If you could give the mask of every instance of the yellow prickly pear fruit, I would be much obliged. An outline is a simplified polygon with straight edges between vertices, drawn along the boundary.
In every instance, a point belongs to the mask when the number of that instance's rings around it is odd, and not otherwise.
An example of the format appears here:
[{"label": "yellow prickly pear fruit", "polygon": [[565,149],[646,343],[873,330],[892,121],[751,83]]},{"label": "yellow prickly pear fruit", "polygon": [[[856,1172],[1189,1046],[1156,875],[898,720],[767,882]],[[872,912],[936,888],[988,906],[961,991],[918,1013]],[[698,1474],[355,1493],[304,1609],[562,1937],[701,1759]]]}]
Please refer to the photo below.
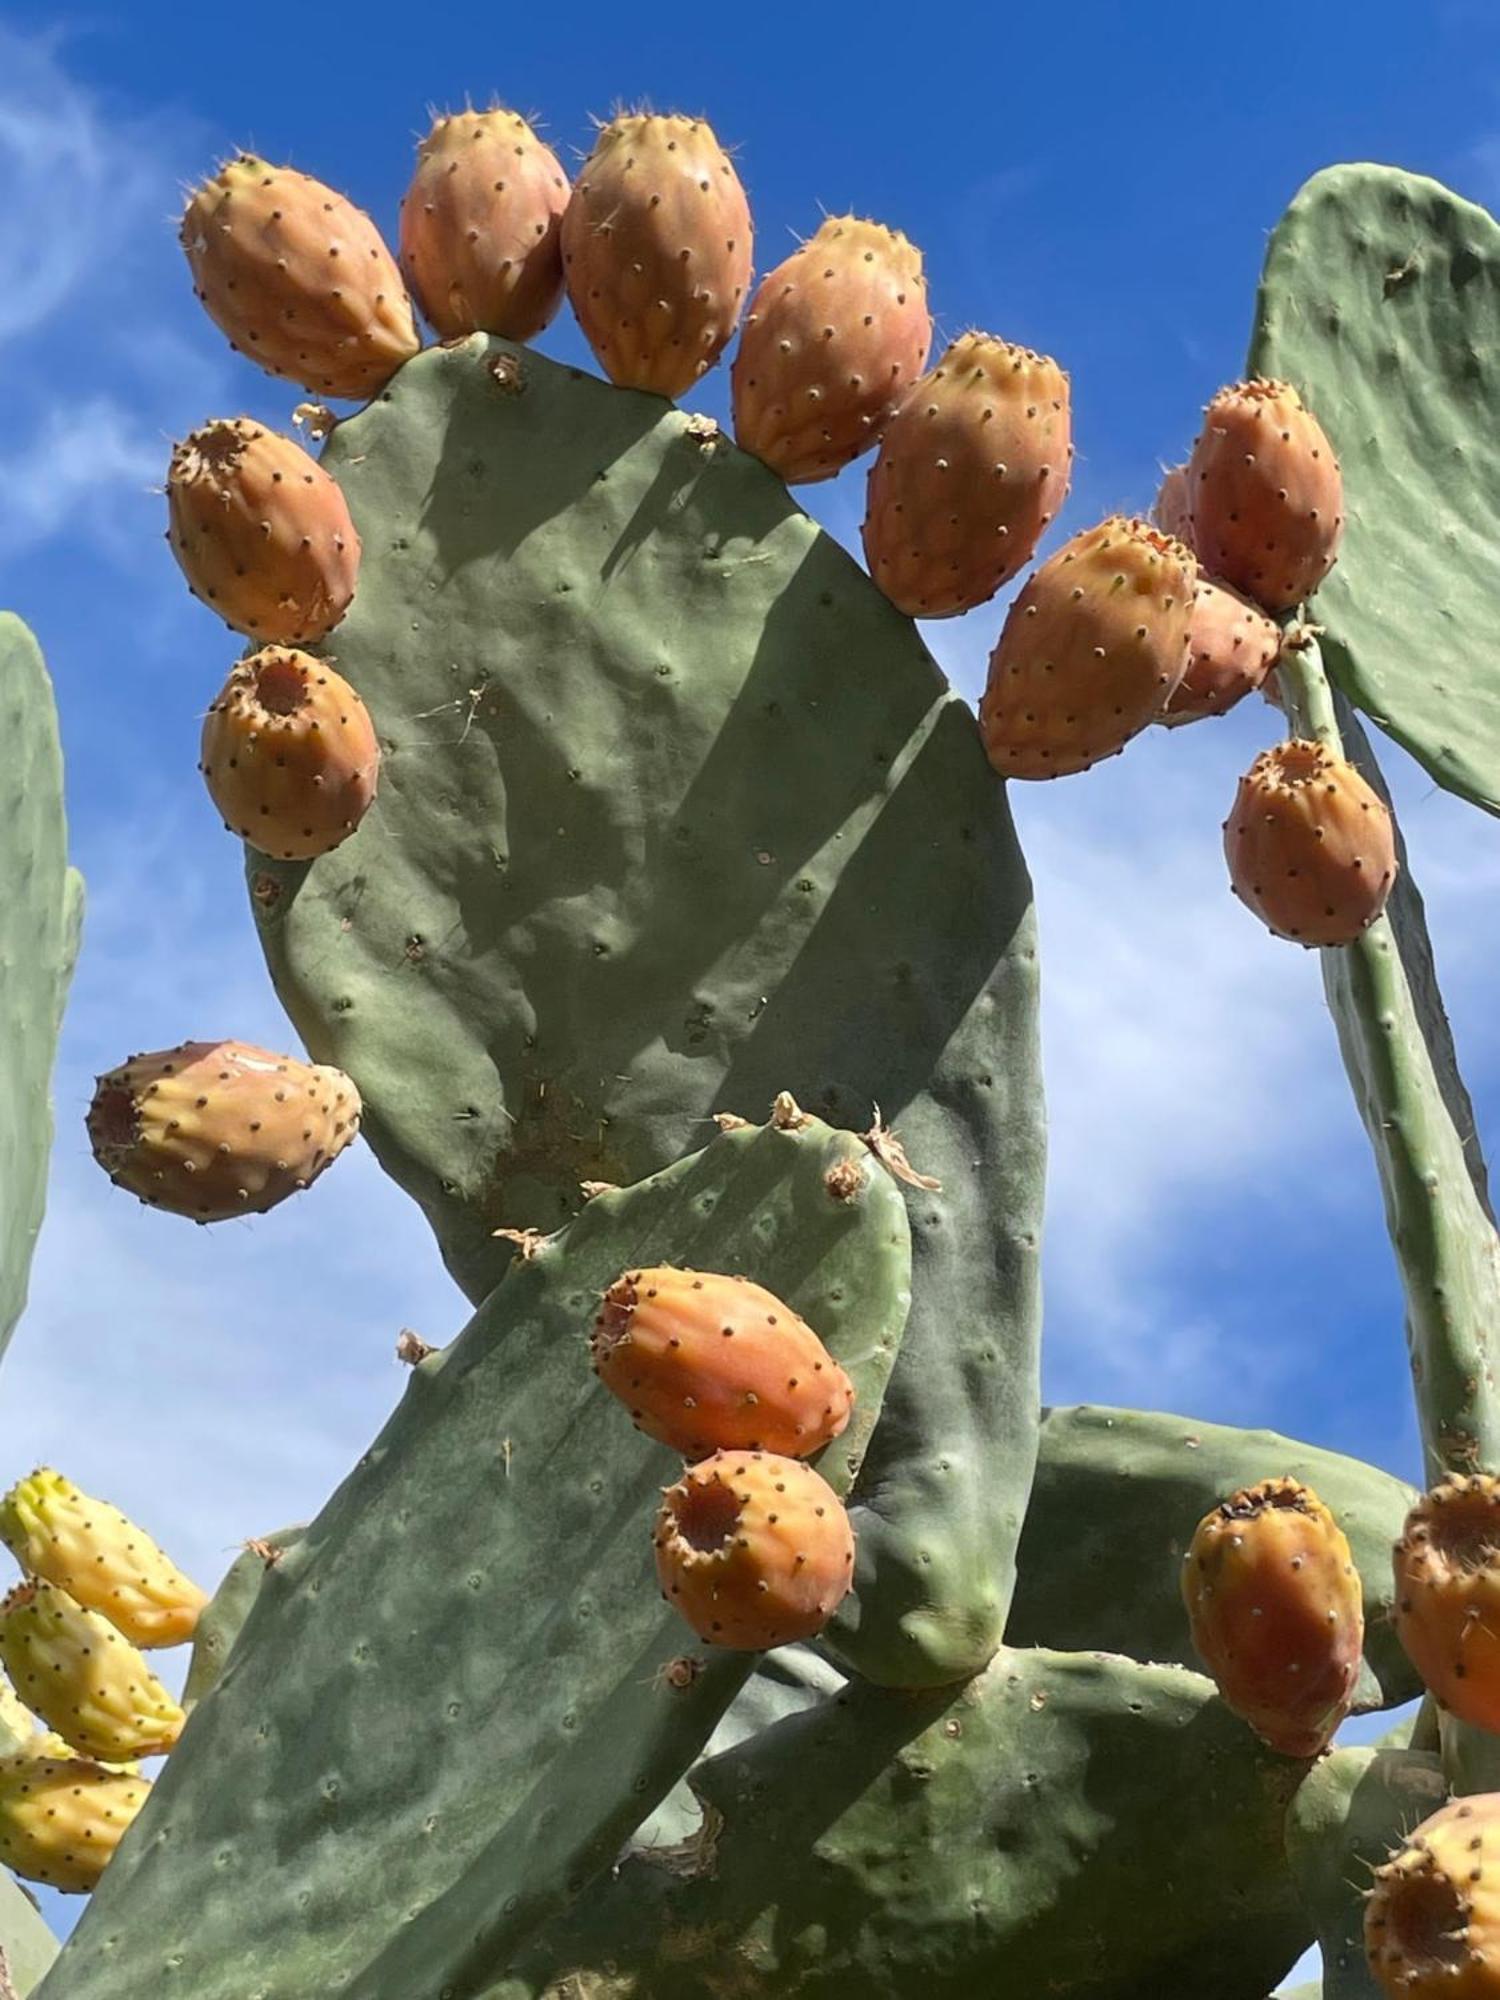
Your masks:
[{"label": "yellow prickly pear fruit", "polygon": [[337,191],[306,175],[243,153],[192,193],[179,233],[201,302],[237,350],[267,370],[320,394],[343,398],[371,397],[420,346],[409,301],[395,262],[371,220]]},{"label": "yellow prickly pear fruit", "polygon": [[1068,378],[1052,359],[973,331],[952,342],[936,366],[916,384],[889,421],[869,477],[863,540],[871,577],[890,600],[912,617],[951,617],[984,602],[1033,558],[1038,542],[1066,497],[1073,455]]},{"label": "yellow prickly pear fruit", "polygon": [[10,1755],[29,1750],[42,1740],[37,1719],[20,1699],[5,1674],[0,1671],[0,1755]]},{"label": "yellow prickly pear fruit", "polygon": [[193,593],[235,629],[264,641],[301,645],[323,638],[343,617],[354,595],[361,545],[339,485],[299,444],[246,418],[212,422],[173,447],[168,478],[169,542]]},{"label": "yellow prickly pear fruit", "polygon": [[672,397],[680,395],[713,366],[733,333],[752,272],[752,224],[747,198],[736,171],[706,121],[689,117],[633,114],[619,116],[600,130],[593,151],[580,170],[561,225],[563,265],[569,297],[590,346],[612,382]]},{"label": "yellow prickly pear fruit", "polygon": [[426,318],[444,340],[483,330],[518,341],[530,340],[550,323],[562,301],[563,287],[560,222],[569,200],[569,184],[557,157],[520,114],[496,108],[438,118],[419,148],[417,170],[401,205],[400,260],[403,274]]},{"label": "yellow prickly pear fruit", "polygon": [[99,1079],[87,1119],[94,1156],[116,1183],[152,1205],[203,1223],[267,1210],[313,1182],[356,1137],[362,1106],[353,1081],[332,1066],[310,1065],[238,1041],[183,1043],[174,1049],[137,1055]]},{"label": "yellow prickly pear fruit", "polygon": [[1448,1476],[1418,1500],[1408,1515],[1401,1538],[1394,1548],[1395,1618],[1402,1646],[1435,1699],[1459,1718],[1489,1732],[1500,1732],[1500,1478],[1478,1474]]},{"label": "yellow prickly pear fruit", "polygon": [[1364,1915],[1364,1940],[1369,1967],[1383,1992],[1397,2000],[1500,2000],[1500,1794],[1488,1793],[1457,1799],[1419,1825],[1399,1852],[1375,1872]]},{"label": "yellow prickly pear fruit", "polygon": [[176,1741],[184,1720],[183,1711],[152,1673],[144,1657],[107,1620],[43,1579],[30,1579],[11,1590],[0,1604],[0,1658],[24,1701],[76,1751],[107,1764],[167,1753]]},{"label": "yellow prickly pear fruit", "polygon": [[1355,767],[1314,741],[1289,740],[1261,754],[1240,782],[1234,805],[1224,827],[1224,848],[1233,890],[1277,935],[1307,946],[1340,946],[1354,941],[1383,911],[1398,869],[1394,829],[1388,808]]},{"label": "yellow prickly pear fruit", "polygon": [[1265,613],[1229,586],[1199,575],[1192,608],[1187,669],[1159,719],[1164,725],[1173,726],[1224,713],[1263,684],[1277,657],[1281,640],[1279,628]]},{"label": "yellow prickly pear fruit", "polygon": [[136,1816],[151,1789],[149,1781],[133,1773],[109,1770],[87,1759],[19,1756],[0,1759],[0,1859],[20,1876],[64,1892],[85,1893],[93,1890],[126,1829]]},{"label": "yellow prickly pear fruit", "polygon": [[332,851],[356,829],[377,793],[380,748],[368,710],[353,687],[323,661],[293,648],[268,647],[238,663],[203,719],[200,770],[225,825],[263,853],[285,859],[307,859]]},{"label": "yellow prickly pear fruit", "polygon": [[1360,1668],[1364,1628],[1361,1582],[1345,1535],[1315,1492],[1289,1478],[1277,1478],[1235,1493],[1201,1520],[1183,1563],[1182,1588],[1195,1645],[1227,1704],[1271,1747],[1291,1757],[1312,1758],[1324,1748],[1350,1709]]},{"label": "yellow prickly pear fruit", "polygon": [[156,1543],[114,1506],[87,1495],[52,1467],[41,1467],[17,1483],[0,1501],[0,1537],[26,1573],[58,1586],[80,1604],[105,1616],[130,1642],[142,1648],[173,1646],[191,1639],[208,1596],[178,1570]]},{"label": "yellow prickly pear fruit", "polygon": [[753,296],[731,373],[735,439],[792,484],[827,479],[878,442],[889,421],[925,368],[933,333],[920,252],[905,236],[878,223],[849,215],[825,220],[814,235],[764,278]]},{"label": "yellow prickly pear fruit", "polygon": [[1115,516],[1073,538],[1034,573],[1013,603],[993,655],[979,715],[986,751],[994,767],[1007,777],[1041,779],[1076,773],[1117,752],[1161,713],[1186,670],[1197,566],[1189,550],[1145,521]]}]

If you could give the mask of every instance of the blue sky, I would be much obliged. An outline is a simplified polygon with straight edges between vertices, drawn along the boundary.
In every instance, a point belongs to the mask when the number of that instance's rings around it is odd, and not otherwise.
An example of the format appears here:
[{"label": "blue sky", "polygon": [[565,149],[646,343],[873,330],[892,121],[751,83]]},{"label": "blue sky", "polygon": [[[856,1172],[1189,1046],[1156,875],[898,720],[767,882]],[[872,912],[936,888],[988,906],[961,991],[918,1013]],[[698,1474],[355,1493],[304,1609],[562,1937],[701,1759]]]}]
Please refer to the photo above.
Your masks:
[{"label": "blue sky", "polygon": [[[210,1583],[239,1541],[314,1510],[376,1427],[401,1386],[391,1347],[403,1325],[443,1340],[464,1316],[417,1215],[361,1150],[275,1216],[200,1232],[120,1197],[90,1163],[81,1120],[94,1073],[133,1048],[219,1034],[295,1047],[267,985],[243,902],[237,845],[222,833],[195,774],[198,721],[236,653],[231,636],[188,597],[163,543],[161,485],[171,439],[211,416],[248,412],[284,426],[298,394],[241,363],[195,306],[173,230],[185,186],[240,144],[320,175],[368,207],[388,234],[428,109],[499,98],[538,117],[567,162],[618,100],[705,113],[739,154],[765,270],[827,211],[853,207],[902,227],[923,248],[941,332],[977,326],[1054,353],[1072,373],[1078,464],[1063,530],[1151,500],[1160,463],[1181,457],[1211,391],[1240,373],[1264,238],[1301,180],[1331,160],[1373,157],[1437,175],[1473,199],[1500,202],[1500,21],[1488,0],[1257,8],[1251,18],[1199,4],[923,14],[895,6],[500,10],[454,1],[440,9],[298,7],[294,40],[245,15],[132,6],[0,6],[0,601],[31,621],[49,653],[62,705],[74,849],[91,894],[84,953],[61,1054],[52,1209],[0,1406],[0,1480],[46,1458],[143,1517]],[[1037,882],[1044,952],[1046,1062],[1053,1127],[1046,1380],[1052,1398],[1124,1401],[1276,1427],[1416,1471],[1399,1305],[1375,1182],[1309,956],[1271,940],[1227,894],[1218,833],[1239,772],[1279,731],[1258,701],[1222,721],[1148,737],[1092,775],[1012,793]],[[1482,1128],[1500,1129],[1500,1025],[1483,983],[1500,901],[1500,826],[1444,797],[1392,748],[1388,756]],[[927,635],[957,685],[974,697],[1003,609],[991,605]],[[863,469],[801,497],[840,538],[857,546]],[[586,358],[566,320],[542,339],[548,352]],[[722,414],[723,373],[687,401]]]}]

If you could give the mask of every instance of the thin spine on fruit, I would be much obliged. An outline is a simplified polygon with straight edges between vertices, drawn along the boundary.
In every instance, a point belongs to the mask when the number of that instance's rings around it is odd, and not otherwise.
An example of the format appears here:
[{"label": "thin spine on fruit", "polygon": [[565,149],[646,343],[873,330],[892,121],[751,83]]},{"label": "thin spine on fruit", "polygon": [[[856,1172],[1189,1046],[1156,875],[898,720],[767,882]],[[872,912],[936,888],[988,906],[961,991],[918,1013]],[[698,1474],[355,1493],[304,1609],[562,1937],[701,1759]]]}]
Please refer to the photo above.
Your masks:
[{"label": "thin spine on fruit", "polygon": [[1500,1988],[1500,1794],[1484,1793],[1451,1802],[1420,1824],[1397,1854],[1376,1870],[1365,1909],[1364,1934],[1369,1967],[1384,1992],[1395,2000],[1437,2000],[1437,1996],[1453,1996],[1455,2000],[1486,2000]]},{"label": "thin spine on fruit", "polygon": [[1500,1480],[1487,1474],[1449,1475],[1415,1503],[1393,1552],[1397,1628],[1403,1645],[1437,1703],[1464,1721],[1492,1733],[1500,1731]]},{"label": "thin spine on fruit", "polygon": [[1241,781],[1222,835],[1232,890],[1278,936],[1308,946],[1347,946],[1365,932],[1384,910],[1398,869],[1393,822],[1385,803],[1354,766],[1317,741],[1293,738],[1259,755]]},{"label": "thin spine on fruit", "polygon": [[23,1700],[77,1752],[107,1764],[169,1752],[182,1728],[183,1711],[150,1669],[142,1654],[104,1618],[43,1579],[30,1579],[14,1587],[0,1603],[0,1659]]}]

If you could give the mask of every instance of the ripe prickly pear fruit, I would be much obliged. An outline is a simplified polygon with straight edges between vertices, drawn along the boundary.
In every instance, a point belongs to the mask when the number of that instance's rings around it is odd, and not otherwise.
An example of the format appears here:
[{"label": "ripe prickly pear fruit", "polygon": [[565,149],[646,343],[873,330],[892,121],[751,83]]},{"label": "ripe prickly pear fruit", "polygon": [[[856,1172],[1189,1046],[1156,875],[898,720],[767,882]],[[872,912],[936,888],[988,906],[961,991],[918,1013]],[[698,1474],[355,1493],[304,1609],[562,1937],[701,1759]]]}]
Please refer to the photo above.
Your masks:
[{"label": "ripe prickly pear fruit", "polygon": [[752,224],[748,203],[736,171],[706,121],[682,116],[620,115],[600,130],[593,151],[580,170],[560,228],[567,291],[586,338],[610,380],[622,386],[678,397],[715,364],[733,333],[752,272]]},{"label": "ripe prickly pear fruit", "polygon": [[1364,1627],[1361,1584],[1347,1540],[1333,1517],[1311,1489],[1280,1477],[1232,1494],[1200,1522],[1184,1561],[1181,1583],[1195,1645],[1227,1704],[1271,1747],[1289,1756],[1307,1758],[1320,1754],[1350,1709],[1360,1668]]},{"label": "ripe prickly pear fruit", "polygon": [[1036,571],[1013,602],[993,655],[979,715],[987,755],[1002,776],[1040,779],[1076,773],[1115,753],[1160,714],[1186,669],[1197,564],[1183,546],[1142,520],[1113,517],[1075,537]]},{"label": "ripe prickly pear fruit", "polygon": [[212,422],[173,447],[168,478],[169,542],[193,593],[236,630],[265,641],[289,644],[315,642],[340,622],[353,598],[361,547],[340,487],[299,444],[246,418]]},{"label": "ripe prickly pear fruit", "polygon": [[1455,1475],[1445,1478],[1413,1505],[1394,1551],[1395,1619],[1403,1648],[1437,1702],[1463,1720],[1491,1732],[1500,1731],[1500,1480],[1490,1475]]},{"label": "ripe prickly pear fruit", "polygon": [[1222,389],[1208,405],[1203,428],[1194,446],[1188,470],[1194,545],[1206,571],[1233,584],[1270,612],[1291,609],[1313,593],[1334,564],[1344,527],[1341,470],[1324,431],[1290,384],[1254,379]]},{"label": "ripe prickly pear fruit", "polygon": [[243,153],[192,193],[179,233],[200,301],[237,350],[269,372],[321,394],[344,398],[372,397],[420,346],[409,301],[394,260],[370,218],[333,189],[302,173]]},{"label": "ripe prickly pear fruit", "polygon": [[849,1378],[808,1324],[773,1294],[744,1278],[655,1266],[623,1274],[605,1292],[591,1342],[596,1374],[630,1411],[637,1428],[693,1460],[728,1448],[759,1449],[804,1459],[845,1430],[855,1397]]},{"label": "ripe prickly pear fruit", "polygon": [[1224,844],[1233,890],[1277,935],[1310,947],[1350,944],[1382,913],[1396,875],[1397,859],[1391,814],[1357,769],[1316,742],[1292,740],[1262,753],[1240,781],[1234,806],[1224,826]]},{"label": "ripe prickly pear fruit", "polygon": [[1400,2000],[1500,2000],[1500,1794],[1489,1792],[1453,1800],[1417,1827],[1400,1850],[1375,1871],[1364,1913],[1364,1941],[1369,1968],[1384,1993]]},{"label": "ripe prickly pear fruit", "polygon": [[975,331],[952,342],[934,369],[915,385],[890,420],[870,472],[863,542],[871,577],[897,607],[914,617],[952,616],[985,602],[1033,557],[1038,542],[1067,495],[1072,456],[1068,378],[1053,360]]},{"label": "ripe prickly pear fruit", "polygon": [[369,713],[355,690],[326,663],[296,649],[268,647],[237,663],[205,717],[201,738],[201,769],[210,795],[226,825],[262,853],[285,859],[308,859],[331,851],[354,831],[375,797],[381,754]]},{"label": "ripe prickly pear fruit", "polygon": [[41,1467],[17,1483],[0,1501],[0,1536],[24,1572],[54,1584],[84,1606],[101,1614],[137,1647],[170,1647],[191,1639],[208,1596],[178,1570],[155,1542],[115,1507],[87,1495],[51,1467]]},{"label": "ripe prickly pear fruit", "polygon": [[42,1741],[38,1721],[21,1700],[4,1673],[0,1671],[0,1755],[30,1753],[35,1743]]},{"label": "ripe prickly pear fruit", "polygon": [[175,1743],[185,1720],[183,1711],[151,1671],[143,1655],[101,1615],[84,1607],[51,1583],[33,1577],[12,1589],[0,1604],[0,1658],[24,1702],[83,1756],[108,1763],[167,1753]]},{"label": "ripe prickly pear fruit", "polygon": [[19,1875],[66,1893],[91,1892],[152,1787],[138,1774],[113,1771],[87,1759],[16,1756],[0,1759],[0,1860]]},{"label": "ripe prickly pear fruit", "polygon": [[893,414],[925,369],[932,336],[921,253],[901,232],[849,215],[825,220],[812,238],[763,278],[751,302],[732,370],[733,421],[736,440],[792,484],[825,480],[878,442]]},{"label": "ripe prickly pear fruit", "polygon": [[1194,545],[1187,465],[1183,464],[1165,470],[1152,512],[1152,518],[1162,531],[1192,550]]},{"label": "ripe prickly pear fruit", "polygon": [[362,1107],[351,1079],[332,1066],[311,1065],[236,1041],[183,1043],[174,1049],[137,1055],[99,1079],[87,1118],[93,1153],[113,1181],[149,1204],[203,1223],[264,1211],[311,1183],[356,1137]]},{"label": "ripe prickly pear fruit", "polygon": [[439,117],[419,147],[417,169],[400,208],[400,263],[404,278],[429,322],[444,340],[483,330],[518,341],[530,340],[552,321],[564,295],[559,222],[569,200],[569,182],[556,156],[520,114],[497,108]]},{"label": "ripe prickly pear fruit", "polygon": [[855,1550],[854,1537],[845,1506],[819,1474],[802,1460],[763,1452],[720,1451],[690,1468],[665,1492],[655,1529],[656,1563],[663,1594],[705,1642],[738,1649],[762,1649],[810,1637],[824,1626],[851,1586]]},{"label": "ripe prickly pear fruit", "polygon": [[1159,719],[1164,725],[1173,726],[1224,713],[1263,684],[1277,657],[1281,639],[1279,628],[1269,617],[1233,588],[1200,574],[1192,606],[1187,669]]}]

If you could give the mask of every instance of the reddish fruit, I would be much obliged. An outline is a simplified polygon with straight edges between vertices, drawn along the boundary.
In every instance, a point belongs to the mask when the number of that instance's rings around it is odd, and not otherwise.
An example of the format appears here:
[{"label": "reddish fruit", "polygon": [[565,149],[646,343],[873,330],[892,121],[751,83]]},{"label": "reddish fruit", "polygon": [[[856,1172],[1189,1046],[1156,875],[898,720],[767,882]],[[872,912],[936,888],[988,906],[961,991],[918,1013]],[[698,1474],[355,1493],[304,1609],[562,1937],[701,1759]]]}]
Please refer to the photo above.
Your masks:
[{"label": "reddish fruit", "polygon": [[1192,606],[1187,669],[1159,719],[1169,727],[1224,713],[1263,684],[1279,652],[1281,634],[1272,620],[1232,588],[1200,574]]},{"label": "reddish fruit", "polygon": [[968,333],[950,345],[935,368],[917,383],[890,420],[870,473],[863,541],[871,576],[890,601],[913,617],[953,616],[986,601],[1033,557],[1037,544],[1067,495],[1072,458],[1068,378],[1053,360],[980,333]]},{"label": "reddish fruit", "polygon": [[1364,1941],[1369,1968],[1390,2000],[1500,2000],[1500,1794],[1488,1793],[1456,1799],[1425,1820],[1387,1863],[1375,1870],[1364,1913]]},{"label": "reddish fruit", "polygon": [[734,331],[752,272],[752,223],[747,199],[733,165],[706,121],[678,116],[622,115],[603,127],[578,177],[560,227],[567,291],[585,335],[605,372],[617,384],[676,397],[714,365]]},{"label": "reddish fruit", "polygon": [[227,827],[261,852],[284,859],[308,859],[332,850],[355,830],[376,794],[380,751],[368,711],[354,689],[322,661],[298,650],[269,647],[238,663],[206,715],[202,729],[200,766],[212,799]]},{"label": "reddish fruit", "polygon": [[736,440],[792,484],[828,479],[874,444],[925,367],[933,334],[920,253],[901,233],[851,215],[826,219],[812,238],[763,279],[751,303],[732,370],[733,417]]},{"label": "reddish fruit", "polygon": [[530,340],[552,321],[564,295],[560,222],[569,200],[569,183],[554,153],[519,114],[499,108],[438,118],[419,148],[417,168],[400,210],[400,261],[403,274],[428,321],[445,340],[484,330],[518,341]]},{"label": "reddish fruit", "polygon": [[1412,1507],[1394,1554],[1397,1629],[1405,1651],[1434,1698],[1461,1719],[1489,1732],[1500,1732],[1500,1480],[1488,1474],[1446,1477]]},{"label": "reddish fruit", "polygon": [[1383,912],[1398,866],[1393,824],[1385,804],[1353,766],[1315,742],[1293,740],[1262,753],[1240,782],[1234,806],[1224,826],[1224,847],[1234,892],[1278,935],[1310,947],[1350,944]]},{"label": "reddish fruit", "polygon": [[825,1625],[851,1586],[855,1549],[853,1532],[843,1503],[816,1471],[802,1460],[760,1452],[722,1451],[689,1468],[665,1494],[655,1527],[656,1564],[663,1594],[705,1642],[738,1649],[762,1649],[810,1637]]},{"label": "reddish fruit", "polygon": [[321,394],[351,398],[371,397],[420,346],[410,306],[397,266],[371,220],[339,193],[307,175],[242,154],[192,194],[179,232],[200,301],[237,350],[270,372]]},{"label": "reddish fruit", "polygon": [[298,444],[246,418],[213,422],[173,447],[168,478],[169,542],[193,593],[237,630],[264,641],[287,644],[316,642],[341,621],[353,597],[360,558],[360,543],[340,487]]},{"label": "reddish fruit", "polygon": [[1143,521],[1114,517],[1076,536],[1036,571],[1013,603],[992,659],[979,715],[987,755],[1003,776],[1047,779],[1080,771],[1114,753],[1159,715],[1186,669],[1196,566],[1186,548]]},{"label": "reddish fruit", "polygon": [[1269,611],[1288,610],[1314,593],[1334,563],[1344,527],[1341,470],[1322,428],[1290,384],[1254,379],[1225,388],[1212,399],[1188,465],[1194,544],[1206,571],[1237,586]]},{"label": "reddish fruit", "polygon": [[1345,1535],[1315,1493],[1287,1477],[1237,1492],[1201,1520],[1184,1561],[1182,1587],[1195,1645],[1227,1704],[1271,1747],[1289,1756],[1311,1758],[1324,1749],[1350,1708],[1360,1668],[1364,1628],[1361,1585]]},{"label": "reddish fruit", "polygon": [[1163,531],[1190,549],[1194,547],[1192,516],[1189,493],[1187,464],[1182,464],[1168,469],[1164,474],[1152,512],[1152,518]]},{"label": "reddish fruit", "polygon": [[694,1460],[733,1446],[807,1458],[845,1430],[855,1399],[849,1378],[807,1323],[772,1293],[744,1278],[655,1266],[624,1274],[606,1290],[591,1342],[596,1374],[630,1411],[637,1428]]},{"label": "reddish fruit", "polygon": [[99,1079],[87,1118],[93,1154],[114,1181],[147,1203],[203,1223],[267,1210],[309,1184],[350,1144],[358,1130],[361,1099],[351,1080],[336,1068],[310,1065],[235,1041],[185,1043],[172,1050],[139,1055]]}]

